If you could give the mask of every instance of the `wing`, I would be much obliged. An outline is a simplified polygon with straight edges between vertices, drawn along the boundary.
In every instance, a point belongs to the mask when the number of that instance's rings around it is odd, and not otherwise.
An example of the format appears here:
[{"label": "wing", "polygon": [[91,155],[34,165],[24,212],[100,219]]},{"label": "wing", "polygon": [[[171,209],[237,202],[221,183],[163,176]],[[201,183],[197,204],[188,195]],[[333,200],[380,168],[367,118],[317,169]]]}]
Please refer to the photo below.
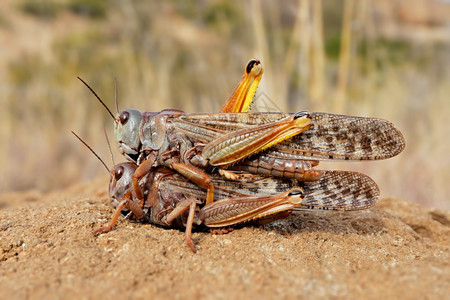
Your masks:
[{"label": "wing", "polygon": [[313,113],[311,126],[307,131],[275,146],[271,151],[279,152],[294,156],[296,158],[312,160],[379,160],[393,157],[402,152],[405,146],[405,141],[402,134],[391,122],[381,119],[329,114],[323,113]]},{"label": "wing", "polygon": [[302,203],[303,205],[296,210],[312,209],[317,210],[359,210],[369,208],[377,203],[380,193],[377,184],[371,178],[364,174],[356,172],[344,171],[326,171],[320,180],[311,182],[300,182],[299,186],[303,188],[306,196]]},{"label": "wing", "polygon": [[[276,151],[288,159],[315,160],[377,160],[389,158],[398,155],[405,148],[405,141],[402,134],[391,122],[382,119],[320,113],[311,113],[312,122],[309,129],[302,133],[274,146],[267,150],[267,154],[273,156]],[[256,126],[273,122],[290,115],[286,113],[229,113],[227,114],[191,114],[171,119],[176,128],[190,137],[203,143],[208,143],[224,134],[251,126]]]},{"label": "wing", "polygon": [[[216,174],[213,177],[213,182],[215,186],[215,193],[214,198],[216,201],[221,199],[248,196],[253,196],[270,195],[282,193],[294,188],[303,188],[305,196],[301,206],[295,210],[357,210],[366,209],[374,205],[378,201],[379,191],[377,184],[369,177],[361,173],[345,171],[324,171],[323,175],[319,180],[311,182],[300,182],[294,179],[284,178],[259,177],[255,180],[251,182],[240,182],[227,180]],[[177,174],[175,175],[166,177],[164,183],[160,188],[173,189],[185,195],[191,195],[202,200],[206,199],[206,191],[202,189],[181,176]]]}]

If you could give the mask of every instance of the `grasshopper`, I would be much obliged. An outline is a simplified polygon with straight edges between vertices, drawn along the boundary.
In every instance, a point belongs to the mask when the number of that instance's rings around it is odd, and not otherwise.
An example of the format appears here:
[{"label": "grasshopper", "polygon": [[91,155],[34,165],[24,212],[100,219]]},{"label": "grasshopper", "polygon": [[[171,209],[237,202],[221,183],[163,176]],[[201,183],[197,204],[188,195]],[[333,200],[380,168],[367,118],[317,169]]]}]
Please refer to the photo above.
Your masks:
[{"label": "grasshopper", "polygon": [[191,236],[193,226],[203,225],[216,229],[215,232],[225,233],[230,230],[229,226],[258,219],[259,225],[290,216],[293,210],[341,210],[345,211],[367,209],[377,202],[379,195],[379,191],[375,182],[367,176],[358,172],[338,171],[324,171],[320,179],[313,181],[301,181],[291,178],[275,178],[258,175],[251,182],[229,180],[216,173],[211,175],[212,181],[215,187],[214,197],[217,201],[213,203],[206,203],[207,192],[183,176],[163,167],[153,168],[139,181],[139,185],[144,194],[144,201],[142,205],[133,199],[133,178],[138,165],[128,162],[116,165],[110,170],[100,157],[80,138],[72,132],[102,163],[110,174],[109,194],[113,205],[116,209],[108,226],[95,230],[93,234],[108,233],[115,225],[121,214],[130,220],[137,220],[168,227],[185,228],[185,241],[192,251],[197,252]]},{"label": "grasshopper", "polygon": [[197,252],[190,235],[194,226],[204,225],[213,229],[221,228],[219,232],[224,233],[231,229],[223,227],[258,219],[260,225],[290,216],[293,211],[300,210],[356,210],[367,209],[376,203],[379,196],[379,191],[375,182],[367,176],[361,173],[344,171],[323,171],[321,178],[315,181],[307,182],[289,178],[274,178],[257,175],[252,182],[229,180],[216,173],[211,175],[212,181],[215,187],[214,202],[206,205],[207,194],[205,190],[172,170],[162,167],[152,169],[140,180],[139,184],[144,193],[144,204],[141,208],[138,202],[132,201],[133,175],[138,167],[135,163],[126,162],[115,165],[111,171],[111,178],[109,186],[109,195],[116,210],[109,225],[95,231],[96,234],[110,231],[115,225],[119,216],[123,215],[130,220],[138,220],[168,227],[185,228],[185,241],[193,252]]},{"label": "grasshopper", "polygon": [[115,117],[90,87],[86,85],[109,111],[114,120],[115,136],[120,151],[129,161],[139,164],[132,177],[134,193],[140,207],[144,206],[144,196],[138,181],[157,166],[165,166],[176,171],[199,186],[207,189],[206,204],[212,204],[214,197],[214,185],[212,177],[209,173],[215,168],[219,168],[219,173],[229,179],[238,179],[246,178],[230,171],[241,170],[254,174],[293,178],[309,181],[319,180],[324,172],[312,169],[321,160],[373,160],[389,158],[401,152],[405,145],[402,133],[386,120],[320,113],[310,113],[303,111],[294,114],[284,113],[246,113],[263,71],[259,61],[252,60],[247,66],[240,83],[218,114],[186,114],[177,110],[164,110],[156,113],[144,112],[134,109],[123,110]]}]

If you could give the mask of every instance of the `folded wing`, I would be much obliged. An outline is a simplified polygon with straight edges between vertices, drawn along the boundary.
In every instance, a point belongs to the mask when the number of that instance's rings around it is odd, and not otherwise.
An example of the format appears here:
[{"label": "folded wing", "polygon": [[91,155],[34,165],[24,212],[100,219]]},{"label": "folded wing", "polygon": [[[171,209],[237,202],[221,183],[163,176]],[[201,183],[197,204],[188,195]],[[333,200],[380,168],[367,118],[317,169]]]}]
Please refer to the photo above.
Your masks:
[{"label": "folded wing", "polygon": [[[405,141],[400,131],[389,121],[376,118],[369,118],[323,113],[311,113],[312,122],[308,130],[268,149],[260,155],[281,155],[289,159],[314,160],[377,160],[389,158],[398,155],[405,148]],[[171,120],[177,130],[183,132],[193,139],[206,144],[226,133],[248,127],[274,122],[289,115],[285,113],[230,113],[226,114],[189,114]]]},{"label": "folded wing", "polygon": [[[213,177],[213,182],[215,186],[215,193],[214,198],[217,202],[221,199],[248,196],[256,196],[280,194],[291,189],[299,188],[303,189],[305,196],[302,205],[295,210],[357,210],[366,209],[374,205],[378,201],[379,195],[379,190],[377,184],[369,177],[361,173],[346,171],[324,171],[323,176],[319,180],[311,182],[301,182],[294,179],[284,178],[258,177],[252,182],[233,181],[227,180],[216,174]],[[191,195],[201,200],[207,199],[205,190],[200,188],[179,175],[167,177],[160,188],[173,189],[185,195]]]}]

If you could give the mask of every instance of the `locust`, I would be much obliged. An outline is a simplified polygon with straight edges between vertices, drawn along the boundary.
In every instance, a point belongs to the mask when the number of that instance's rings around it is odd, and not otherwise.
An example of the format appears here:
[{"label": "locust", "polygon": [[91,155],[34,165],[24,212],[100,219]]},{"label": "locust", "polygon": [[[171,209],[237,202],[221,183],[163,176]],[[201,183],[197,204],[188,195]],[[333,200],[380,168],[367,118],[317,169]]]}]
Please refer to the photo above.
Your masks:
[{"label": "locust", "polygon": [[185,242],[192,251],[196,253],[196,248],[191,238],[192,227],[205,226],[210,228],[213,233],[226,233],[236,224],[257,220],[257,224],[264,224],[280,219],[289,217],[294,211],[305,210],[336,210],[345,211],[360,210],[369,208],[377,202],[379,195],[379,190],[375,182],[369,177],[358,172],[340,171],[323,171],[321,178],[315,181],[301,181],[291,178],[276,178],[257,175],[252,182],[229,180],[217,173],[211,175],[212,181],[215,187],[214,194],[215,202],[206,205],[207,191],[186,178],[170,169],[163,167],[153,168],[140,180],[139,184],[144,193],[144,203],[142,207],[136,202],[132,200],[133,175],[138,167],[135,163],[126,162],[115,165],[111,170],[109,193],[112,203],[116,210],[109,225],[96,230],[95,234],[110,231],[115,225],[121,214],[131,221],[147,222],[166,227],[185,229]]},{"label": "locust", "polygon": [[[114,116],[93,90],[83,81],[99,100],[107,109],[114,120],[115,138],[121,152],[129,161],[138,165],[132,176],[132,197],[137,199],[138,206],[142,208],[144,204],[144,196],[139,181],[156,167],[164,166],[174,170],[198,186],[206,189],[206,206],[213,203],[215,193],[213,177],[216,169],[225,178],[240,181],[258,175],[286,178],[293,178],[303,181],[320,181],[325,172],[313,169],[321,160],[376,160],[390,158],[400,153],[405,148],[405,141],[400,131],[390,122],[382,119],[300,111],[296,113],[247,113],[248,109],[263,72],[260,62],[252,59],[248,64],[238,86],[222,108],[220,113],[201,113],[187,114],[178,110],[163,110],[159,112],[142,112],[136,109],[127,109]],[[242,175],[238,171],[252,173]]]}]

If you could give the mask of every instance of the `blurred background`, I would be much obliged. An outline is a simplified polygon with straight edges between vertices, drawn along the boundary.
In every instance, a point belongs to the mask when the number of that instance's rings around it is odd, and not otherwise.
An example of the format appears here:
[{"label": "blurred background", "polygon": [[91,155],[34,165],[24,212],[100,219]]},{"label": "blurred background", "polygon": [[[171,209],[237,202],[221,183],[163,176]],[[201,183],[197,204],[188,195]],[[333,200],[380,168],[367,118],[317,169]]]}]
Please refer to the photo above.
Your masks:
[{"label": "blurred background", "polygon": [[[118,80],[119,109],[135,107],[147,111],[175,108],[191,112],[214,112],[218,110],[237,84],[249,59],[255,57],[262,61],[265,71],[255,99],[253,110],[290,111],[307,110],[385,118],[391,121],[403,132],[407,142],[406,150],[398,157],[384,161],[322,164],[323,168],[336,168],[362,171],[377,180],[383,196],[397,196],[425,206],[449,209],[450,154],[450,2],[441,0],[293,0],[280,2],[256,0],[250,1],[200,1],[2,0],[0,4],[0,193],[27,190],[43,193],[99,176],[107,177],[106,171],[89,151],[71,135],[73,129],[112,166],[104,135],[104,127],[112,137],[113,127],[111,118],[76,76],[86,80],[114,112],[114,77]],[[123,159],[113,145],[116,163]]]}]

